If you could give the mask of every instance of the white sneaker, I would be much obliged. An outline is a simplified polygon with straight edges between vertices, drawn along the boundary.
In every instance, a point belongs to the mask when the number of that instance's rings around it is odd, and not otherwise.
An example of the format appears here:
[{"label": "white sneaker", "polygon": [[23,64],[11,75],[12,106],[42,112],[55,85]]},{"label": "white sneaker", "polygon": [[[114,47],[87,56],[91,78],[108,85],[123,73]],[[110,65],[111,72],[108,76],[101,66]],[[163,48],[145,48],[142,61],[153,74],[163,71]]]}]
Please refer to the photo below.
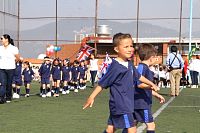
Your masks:
[{"label": "white sneaker", "polygon": [[63,90],[62,93],[64,96],[66,93],[66,91]]},{"label": "white sneaker", "polygon": [[46,95],[46,97],[51,97],[51,92],[48,92]]},{"label": "white sneaker", "polygon": [[69,94],[71,92],[68,90],[66,90],[66,94]]},{"label": "white sneaker", "polygon": [[64,90],[61,88],[58,90],[61,92]]},{"label": "white sneaker", "polygon": [[16,99],[18,94],[17,93],[13,93],[13,99]]},{"label": "white sneaker", "polygon": [[86,86],[83,86],[84,89],[86,89]]},{"label": "white sneaker", "polygon": [[73,91],[77,93],[78,91],[78,89],[76,89]]},{"label": "white sneaker", "polygon": [[29,97],[31,95],[27,94],[26,93],[25,97]]},{"label": "white sneaker", "polygon": [[42,97],[45,98],[46,98],[46,94],[42,94]]},{"label": "white sneaker", "polygon": [[70,90],[74,90],[74,87],[72,86],[71,85]]}]

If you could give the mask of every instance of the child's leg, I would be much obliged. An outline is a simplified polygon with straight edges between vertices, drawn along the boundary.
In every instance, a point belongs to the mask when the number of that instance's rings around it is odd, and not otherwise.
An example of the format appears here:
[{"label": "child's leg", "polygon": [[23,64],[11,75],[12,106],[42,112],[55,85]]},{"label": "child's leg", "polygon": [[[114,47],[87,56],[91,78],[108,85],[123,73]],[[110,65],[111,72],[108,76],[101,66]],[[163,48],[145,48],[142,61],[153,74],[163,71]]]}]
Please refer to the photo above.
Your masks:
[{"label": "child's leg", "polygon": [[13,92],[16,93],[16,85],[14,84],[12,84]]},{"label": "child's leg", "polygon": [[16,92],[19,96],[20,92],[20,86],[18,84],[16,87]]},{"label": "child's leg", "polygon": [[149,123],[146,123],[147,127],[147,133],[155,133],[155,123],[153,122]]},{"label": "child's leg", "polygon": [[68,85],[66,80],[65,82],[64,80],[63,85],[63,89],[64,91],[68,90],[67,85]]},{"label": "child's leg", "polygon": [[116,129],[115,129],[113,125],[108,125],[107,128],[103,133],[114,133]]},{"label": "child's leg", "polygon": [[26,83],[25,85],[26,93],[25,97],[29,97],[30,89],[30,83]]},{"label": "child's leg", "polygon": [[46,85],[44,84],[42,84],[42,95],[45,95],[46,93],[45,88],[46,90]]}]

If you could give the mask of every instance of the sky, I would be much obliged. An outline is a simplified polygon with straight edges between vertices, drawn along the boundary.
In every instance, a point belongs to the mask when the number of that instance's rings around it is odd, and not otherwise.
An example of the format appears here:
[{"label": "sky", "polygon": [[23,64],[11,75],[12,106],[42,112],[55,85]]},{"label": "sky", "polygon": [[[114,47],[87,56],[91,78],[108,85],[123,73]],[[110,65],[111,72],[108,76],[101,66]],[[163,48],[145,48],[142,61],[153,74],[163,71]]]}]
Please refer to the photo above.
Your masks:
[{"label": "sky", "polygon": [[[123,19],[132,18],[136,19],[137,13],[137,0],[98,0],[98,19]],[[139,0],[140,2],[139,18],[179,18],[180,14],[180,4],[181,0]],[[95,17],[95,0],[58,0],[58,17]],[[55,0],[20,0],[21,7],[20,8],[20,18],[45,17],[56,17],[56,9],[55,4],[56,6]],[[25,20],[21,19],[21,30],[33,29],[42,25],[55,21],[55,19],[43,19]],[[173,29],[177,27],[173,20],[162,20],[148,21],[144,21],[155,25],[164,26]],[[190,0],[183,0],[183,17],[189,18],[190,13]],[[200,17],[200,0],[193,0],[193,17]],[[199,20],[194,20],[194,26],[199,26]],[[189,21],[185,20],[185,26],[183,23],[183,27],[187,27]],[[129,22],[125,21],[119,20],[122,22]]]}]

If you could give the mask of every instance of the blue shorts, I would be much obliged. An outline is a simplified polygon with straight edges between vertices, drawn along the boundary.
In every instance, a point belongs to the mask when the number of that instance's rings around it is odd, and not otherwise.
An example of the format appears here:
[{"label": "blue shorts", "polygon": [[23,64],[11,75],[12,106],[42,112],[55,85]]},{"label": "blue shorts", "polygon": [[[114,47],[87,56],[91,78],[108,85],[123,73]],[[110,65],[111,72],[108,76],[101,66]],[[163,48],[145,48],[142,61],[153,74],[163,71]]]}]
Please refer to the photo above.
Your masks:
[{"label": "blue shorts", "polygon": [[24,85],[27,86],[27,84],[30,84],[32,82],[30,81],[24,81]]},{"label": "blue shorts", "polygon": [[50,78],[41,78],[41,84],[50,84]]},{"label": "blue shorts", "polygon": [[116,115],[110,115],[108,121],[108,125],[112,125],[116,128],[124,129],[125,128],[130,128],[135,126],[134,122],[134,118],[132,113],[128,114]]},{"label": "blue shorts", "polygon": [[149,123],[153,122],[153,117],[151,111],[151,109],[135,109],[134,112],[134,117],[137,122],[145,123]]},{"label": "blue shorts", "polygon": [[72,82],[78,82],[78,77],[73,77],[72,75]]},{"label": "blue shorts", "polygon": [[22,85],[22,79],[17,77],[13,77],[12,85],[13,84],[20,86]]}]

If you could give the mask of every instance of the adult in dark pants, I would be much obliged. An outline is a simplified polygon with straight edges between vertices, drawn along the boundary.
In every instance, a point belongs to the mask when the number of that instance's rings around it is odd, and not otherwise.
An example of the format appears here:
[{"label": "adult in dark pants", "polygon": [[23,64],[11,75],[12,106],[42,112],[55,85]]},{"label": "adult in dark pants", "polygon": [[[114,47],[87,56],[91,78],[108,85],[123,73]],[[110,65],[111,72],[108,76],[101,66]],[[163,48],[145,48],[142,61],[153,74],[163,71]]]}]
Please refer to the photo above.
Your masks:
[{"label": "adult in dark pants", "polygon": [[200,60],[198,55],[196,55],[196,59],[194,56],[193,58],[190,62],[189,69],[192,83],[191,84],[191,88],[198,88],[198,83],[199,71],[200,67],[199,66]]},{"label": "adult in dark pants", "polygon": [[94,85],[97,73],[98,69],[98,59],[95,59],[94,54],[91,54],[90,57],[90,69],[91,79],[92,87],[94,87]]},{"label": "adult in dark pants", "polygon": [[14,71],[16,67],[15,62],[16,60],[20,60],[19,52],[18,48],[14,46],[14,42],[13,41],[8,34],[3,34],[5,35],[1,36],[1,40],[2,46],[0,46],[0,85],[0,103],[10,102],[12,97],[12,81],[14,73]]}]

